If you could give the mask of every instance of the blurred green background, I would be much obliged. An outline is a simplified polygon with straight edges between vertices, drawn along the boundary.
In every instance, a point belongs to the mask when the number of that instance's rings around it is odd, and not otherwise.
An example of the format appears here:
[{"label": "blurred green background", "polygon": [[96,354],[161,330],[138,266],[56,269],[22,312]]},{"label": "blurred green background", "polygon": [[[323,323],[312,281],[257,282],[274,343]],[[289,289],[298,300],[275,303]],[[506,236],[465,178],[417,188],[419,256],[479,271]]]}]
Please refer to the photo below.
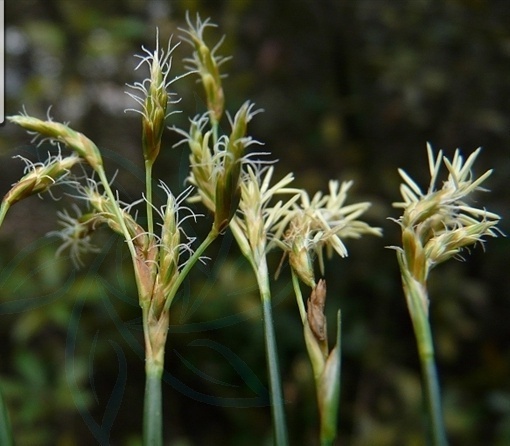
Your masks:
[{"label": "blurred green background", "polygon": [[[479,146],[485,147],[475,167],[477,175],[495,167],[487,184],[492,193],[476,196],[480,203],[502,216],[501,230],[509,233],[510,119],[510,3],[505,0],[343,0],[234,0],[230,1],[138,0],[23,0],[5,2],[6,115],[25,108],[32,116],[44,117],[50,105],[53,118],[69,122],[103,148],[109,173],[119,170],[115,183],[125,201],[139,199],[142,189],[139,118],[123,110],[135,105],[124,92],[127,84],[142,80],[146,73],[134,70],[141,44],[153,49],[156,25],[164,41],[183,24],[186,11],[210,18],[220,26],[207,34],[212,44],[225,33],[221,54],[234,56],[225,66],[227,107],[232,113],[248,98],[266,111],[252,121],[251,132],[277,160],[278,175],[294,171],[298,184],[312,192],[327,188],[328,178],[356,181],[350,201],[367,200],[374,202],[366,220],[384,229],[384,238],[348,241],[349,258],[327,263],[329,328],[339,307],[343,315],[343,373],[338,445],[424,445],[419,366],[394,254],[387,246],[399,244],[399,227],[386,218],[400,215],[390,204],[399,199],[398,166],[427,186],[426,141],[451,156],[458,146],[466,156]],[[44,236],[57,226],[56,210],[69,206],[71,201],[60,192],[61,201],[32,197],[11,209],[0,233],[0,383],[11,411],[17,445],[140,445],[144,371],[141,324],[129,259],[123,243],[106,231],[96,235],[102,253],[87,256],[86,267],[76,272],[66,256],[55,258],[58,240]],[[208,251],[211,261],[194,272],[173,307],[164,389],[165,439],[172,445],[251,445],[272,444],[260,309],[252,274],[228,234]],[[465,254],[466,262],[450,261],[431,275],[431,312],[447,427],[452,445],[510,445],[510,296],[507,277],[509,241],[499,237]],[[273,286],[277,334],[291,444],[316,445],[318,423],[311,372],[303,341],[298,312],[291,291],[287,267]],[[22,175],[23,162],[10,157],[20,154],[33,160],[45,159],[48,146],[35,147],[21,130],[7,123],[0,131],[0,194]],[[154,171],[178,192],[186,175],[187,150],[171,147],[179,138],[170,130],[165,135],[166,146]],[[187,127],[188,118],[204,110],[202,89],[189,77],[174,85],[182,100],[168,123]],[[179,74],[188,48],[183,44],[175,53],[173,73]],[[207,230],[208,217],[193,229],[200,235]],[[278,252],[269,259],[274,272],[280,261]]]}]

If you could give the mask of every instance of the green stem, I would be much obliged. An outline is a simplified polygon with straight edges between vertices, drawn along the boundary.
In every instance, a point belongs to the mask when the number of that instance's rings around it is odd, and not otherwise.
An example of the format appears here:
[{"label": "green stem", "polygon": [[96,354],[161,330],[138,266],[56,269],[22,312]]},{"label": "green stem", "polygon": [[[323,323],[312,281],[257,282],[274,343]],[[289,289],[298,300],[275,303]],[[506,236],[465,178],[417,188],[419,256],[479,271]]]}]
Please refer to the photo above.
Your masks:
[{"label": "green stem", "polygon": [[166,335],[168,331],[168,313],[171,303],[184,279],[206,249],[218,236],[218,232],[212,229],[206,238],[190,258],[178,275],[169,292],[159,319],[155,326],[151,322],[151,307],[143,307],[143,320],[146,350],[146,384],[144,402],[144,417],[143,430],[144,446],[159,446],[163,445],[161,379],[164,366],[164,352],[166,341]]},{"label": "green stem", "polygon": [[266,259],[265,255],[261,255],[257,265],[253,264],[255,269],[262,303],[266,353],[269,380],[271,405],[274,429],[274,438],[276,446],[286,446],[288,443],[282,390],[280,382],[280,376],[275,333],[274,329],[269,281]]},{"label": "green stem", "polygon": [[145,446],[162,446],[163,442],[162,413],[162,386],[161,384],[162,370],[161,366],[148,360],[146,364],[146,382],[144,400],[143,444]]},{"label": "green stem", "polygon": [[434,355],[434,349],[431,330],[428,315],[428,293],[425,284],[420,283],[415,279],[406,271],[402,271],[402,274],[407,303],[412,321],[419,354],[424,384],[426,408],[429,419],[429,428],[432,446],[447,446],[447,440],[443,420],[441,401],[440,388],[436,367]]},{"label": "green stem", "polygon": [[181,271],[180,271],[167,296],[166,297],[164,309],[163,311],[168,311],[169,308],[180,286],[190,271],[203,254],[209,245],[217,238],[219,234],[217,230],[213,227],[205,239],[188,260]]},{"label": "green stem", "polygon": [[293,286],[299,311],[300,313],[301,319],[304,324],[305,319],[307,318],[306,311],[302,295],[298,277],[297,276],[293,270],[291,268],[292,280]]},{"label": "green stem", "polygon": [[432,354],[420,353],[421,366],[425,384],[426,391],[428,412],[430,417],[430,426],[432,441],[433,446],[447,446],[447,440],[444,429],[440,393],[440,389],[436,366],[433,353]]},{"label": "green stem", "polygon": [[95,170],[98,175],[101,182],[109,199],[112,203],[114,209],[115,215],[120,225],[125,239],[128,245],[134,266],[136,271],[136,258],[137,256],[133,241],[129,232],[125,224],[121,209],[118,205],[116,197],[115,197],[107,179],[106,174],[102,167]]}]

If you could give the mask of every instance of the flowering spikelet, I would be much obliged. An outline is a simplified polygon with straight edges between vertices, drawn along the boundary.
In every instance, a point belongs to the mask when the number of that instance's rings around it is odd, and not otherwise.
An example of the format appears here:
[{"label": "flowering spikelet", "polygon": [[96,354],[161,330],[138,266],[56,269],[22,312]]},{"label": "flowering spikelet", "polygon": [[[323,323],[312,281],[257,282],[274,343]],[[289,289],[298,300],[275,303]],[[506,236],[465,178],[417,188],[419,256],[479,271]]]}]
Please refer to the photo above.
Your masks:
[{"label": "flowering spikelet", "polygon": [[229,136],[224,135],[214,142],[213,130],[203,131],[211,118],[207,114],[192,120],[189,133],[175,128],[176,131],[185,137],[181,142],[186,142],[190,148],[190,174],[187,180],[197,188],[197,195],[192,197],[192,201],[202,201],[205,206],[214,213],[215,218],[214,225],[217,231],[221,232],[225,229],[237,208],[240,197],[240,186],[239,186],[243,163],[249,162],[249,156],[245,154],[248,147],[259,142],[247,135],[247,126],[258,110],[253,111],[254,105],[247,100],[240,108],[231,122],[231,132]]},{"label": "flowering spikelet", "polygon": [[211,148],[212,130],[203,132],[209,121],[209,116],[207,114],[191,119],[190,131],[188,133],[176,128],[174,129],[186,137],[182,142],[188,143],[190,150],[190,173],[187,181],[196,188],[196,195],[189,199],[190,202],[201,202],[210,212],[215,212],[215,204],[216,178],[219,172],[218,166],[221,165],[221,144],[214,144]]},{"label": "flowering spikelet", "polygon": [[133,205],[137,204],[140,201],[127,205],[121,202],[118,198],[113,202],[106,193],[99,190],[99,185],[91,178],[87,178],[87,185],[80,189],[80,193],[93,209],[98,222],[105,224],[122,237],[126,237],[123,226],[127,229],[127,232],[134,247],[135,255],[134,260],[136,265],[135,272],[139,288],[139,295],[140,301],[148,301],[152,295],[155,277],[155,260],[157,253],[154,240],[136,220],[129,212]]},{"label": "flowering spikelet", "polygon": [[310,286],[315,288],[315,282],[312,264],[312,255],[317,255],[321,272],[324,272],[323,248],[326,248],[326,252],[329,258],[335,252],[342,257],[347,256],[347,250],[342,240],[348,238],[358,238],[365,234],[381,235],[381,229],[372,227],[358,218],[370,207],[370,203],[364,202],[344,206],[348,191],[352,185],[351,181],[340,184],[333,180],[329,182],[329,194],[316,193],[311,200],[306,191],[301,192],[301,204],[294,204],[293,211],[286,220],[281,222],[275,234],[275,238],[280,247],[289,255],[289,263],[302,281]]},{"label": "flowering spikelet", "polygon": [[169,39],[167,50],[163,50],[159,48],[159,34],[156,37],[156,49],[152,52],[143,47],[142,48],[144,55],[135,55],[142,60],[135,69],[140,68],[143,64],[148,64],[150,75],[142,82],[137,82],[130,86],[136,93],[127,92],[142,108],[141,110],[129,109],[125,111],[134,111],[142,115],[142,143],[144,159],[152,165],[160,152],[161,141],[165,125],[165,120],[168,115],[167,110],[170,101],[171,93],[167,90],[171,84],[183,76],[168,80],[172,62],[171,54],[179,44],[172,46]]},{"label": "flowering spikelet", "polygon": [[49,232],[46,236],[55,236],[63,240],[55,255],[59,256],[65,250],[69,250],[71,260],[75,268],[78,269],[83,266],[82,255],[88,253],[96,253],[100,251],[99,247],[93,245],[91,241],[91,235],[97,227],[101,223],[96,214],[92,213],[82,214],[81,210],[74,204],[75,216],[66,211],[58,211],[59,223],[63,229]]},{"label": "flowering spikelet", "polygon": [[23,157],[17,156],[27,164],[24,170],[24,175],[4,196],[3,201],[9,206],[33,194],[39,194],[47,191],[54,185],[58,183],[62,183],[70,173],[70,169],[76,164],[80,162],[80,158],[74,155],[63,157],[59,154],[53,156],[49,155],[47,160],[43,163],[34,163]]},{"label": "flowering spikelet", "polygon": [[[99,185],[91,178],[87,178],[87,185],[81,188],[81,192],[96,214],[99,221],[108,225],[111,230],[124,237],[122,227],[122,223],[118,220],[122,217],[123,223],[126,227],[135,247],[144,250],[148,249],[149,238],[145,231],[136,221],[128,211],[130,206],[123,206],[118,199],[116,204],[104,193],[99,191]],[[115,206],[127,208],[121,211],[120,218],[115,211]]]},{"label": "flowering spikelet", "polygon": [[223,161],[223,167],[220,171],[216,181],[215,196],[215,224],[220,232],[227,226],[237,208],[240,198],[240,190],[239,185],[242,167],[242,161],[247,147],[251,144],[257,142],[247,135],[247,124],[257,112],[253,110],[254,105],[247,100],[236,114],[232,124],[232,131],[227,141],[225,154]]},{"label": "flowering spikelet", "polygon": [[[274,185],[270,186],[274,168],[270,166],[262,177],[262,171],[256,171],[253,166],[248,166],[247,171],[241,182],[241,198],[237,215],[232,219],[231,228],[244,255],[256,262],[265,255],[269,243],[272,239],[274,229],[280,221],[285,219],[295,201],[300,197],[297,189],[287,187],[293,180],[293,175],[289,173]],[[290,198],[286,202],[280,201],[270,207],[270,202],[276,195],[291,194]]]},{"label": "flowering spikelet", "polygon": [[194,72],[198,72],[205,90],[207,101],[207,105],[211,119],[214,123],[218,123],[223,115],[225,102],[220,73],[219,68],[228,58],[222,57],[215,54],[217,50],[223,41],[223,39],[211,50],[204,41],[203,35],[205,30],[209,27],[216,27],[216,25],[210,22],[209,18],[204,21],[201,20],[199,15],[196,16],[196,23],[193,24],[188,13],[186,19],[188,25],[188,29],[180,29],[187,35],[182,39],[191,44],[195,49],[191,58],[184,60],[189,64],[188,68]]},{"label": "flowering spikelet", "polygon": [[[393,203],[394,207],[403,208],[405,213],[397,220],[402,229],[403,248],[396,248],[399,254],[399,258],[408,272],[421,283],[425,281],[431,268],[440,263],[458,254],[465,247],[479,242],[483,243],[483,238],[487,236],[496,237],[498,233],[496,226],[500,218],[497,214],[468,205],[465,199],[475,191],[485,191],[480,187],[493,171],[489,170],[477,178],[473,177],[471,169],[481,149],[477,149],[464,161],[458,149],[456,150],[452,161],[443,156],[441,150],[435,159],[431,148],[428,144],[427,149],[431,179],[427,192],[423,193],[419,186],[401,168],[399,172],[404,181],[400,189],[404,202]],[[448,170],[448,176],[439,190],[436,186],[442,161]]]},{"label": "flowering spikelet", "polygon": [[81,157],[95,170],[97,170],[102,167],[103,163],[100,152],[96,145],[88,138],[84,135],[72,129],[65,124],[53,121],[49,115],[47,120],[42,120],[23,114],[10,116],[9,115],[8,120],[24,128],[30,133],[34,134],[36,140],[40,135],[43,139],[47,139],[52,143],[57,143],[61,142],[74,151]]}]

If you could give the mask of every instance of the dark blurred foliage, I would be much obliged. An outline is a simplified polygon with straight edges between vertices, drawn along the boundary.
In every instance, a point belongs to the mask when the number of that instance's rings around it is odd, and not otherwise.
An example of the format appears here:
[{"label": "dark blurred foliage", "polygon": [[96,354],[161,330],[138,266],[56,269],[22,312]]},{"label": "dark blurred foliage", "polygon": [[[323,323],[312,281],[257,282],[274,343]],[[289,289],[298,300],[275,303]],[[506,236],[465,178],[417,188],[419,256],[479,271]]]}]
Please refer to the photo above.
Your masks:
[{"label": "dark blurred foliage", "polygon": [[[227,108],[233,112],[248,97],[266,111],[253,119],[252,132],[279,161],[277,172],[295,171],[297,183],[313,192],[327,187],[328,178],[356,180],[351,200],[372,200],[369,222],[384,227],[384,238],[349,241],[349,259],[333,260],[327,266],[329,319],[341,307],[343,318],[343,357],[339,445],[424,445],[419,364],[393,252],[384,247],[399,244],[399,227],[386,218],[399,216],[390,203],[399,199],[398,166],[425,185],[428,180],[425,141],[449,155],[459,146],[466,155],[479,146],[484,147],[475,172],[496,168],[488,183],[492,193],[478,196],[487,208],[503,215],[502,228],[508,234],[510,155],[510,3],[506,0],[321,1],[301,0],[170,1],[166,0],[23,0],[6,2],[6,112],[13,115],[24,106],[30,114],[43,117],[51,104],[51,115],[90,136],[104,151],[110,174],[119,169],[115,184],[126,201],[139,198],[142,190],[139,117],[123,110],[135,105],[124,93],[125,84],[143,79],[146,73],[134,70],[141,44],[152,49],[157,25],[164,41],[182,25],[187,10],[211,17],[220,27],[209,32],[212,42],[226,33],[222,54],[233,54],[225,84]],[[102,253],[87,257],[87,267],[76,272],[66,257],[55,258],[58,241],[43,236],[57,225],[55,211],[70,204],[62,191],[60,202],[34,197],[12,208],[0,232],[0,383],[10,406],[18,445],[140,444],[144,373],[140,313],[126,249],[118,239],[106,232],[98,234]],[[165,436],[169,445],[271,444],[263,337],[257,293],[251,272],[228,235],[208,251],[212,260],[193,274],[172,309],[172,330],[168,341],[165,383]],[[508,348],[510,305],[507,274],[509,240],[498,237],[466,254],[466,262],[452,261],[433,272],[431,279],[431,311],[448,433],[453,445],[510,445],[510,352]],[[310,370],[296,306],[290,290],[288,267],[274,285],[275,319],[292,444],[316,445],[318,423]],[[35,148],[19,129],[7,123],[0,131],[0,191],[4,191],[21,176],[22,162],[10,158],[20,154],[34,160],[45,158],[48,147]],[[177,135],[167,132],[167,147],[156,166],[156,174],[178,191],[186,175],[186,149],[171,149]],[[177,107],[184,111],[169,118],[178,126],[187,126],[188,117],[204,110],[201,90],[190,77],[174,85],[183,100]],[[180,59],[188,49],[182,44],[174,57],[175,74],[182,71]],[[269,260],[275,271],[280,260],[277,254]],[[196,230],[199,235],[207,231],[205,220]]]}]

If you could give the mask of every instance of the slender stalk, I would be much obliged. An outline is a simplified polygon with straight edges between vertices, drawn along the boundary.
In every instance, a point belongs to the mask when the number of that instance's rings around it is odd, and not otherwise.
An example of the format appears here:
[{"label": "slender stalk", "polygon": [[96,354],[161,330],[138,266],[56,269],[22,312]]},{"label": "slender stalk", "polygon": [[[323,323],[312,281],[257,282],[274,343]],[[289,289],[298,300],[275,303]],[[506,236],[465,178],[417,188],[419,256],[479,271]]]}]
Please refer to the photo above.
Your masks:
[{"label": "slender stalk", "polygon": [[443,419],[441,401],[440,388],[435,361],[433,343],[430,325],[427,312],[424,303],[428,303],[428,293],[425,285],[412,278],[407,272],[403,272],[404,290],[412,322],[418,349],[422,372],[422,377],[424,384],[424,390],[426,409],[429,419],[429,429],[432,446],[444,446],[448,445]]},{"label": "slender stalk", "polygon": [[427,355],[423,353],[420,353],[421,365],[426,391],[428,411],[431,418],[430,421],[430,426],[432,442],[435,446],[447,446],[447,440],[443,424],[442,411],[440,399],[440,390],[435,361],[433,355]]},{"label": "slender stalk", "polygon": [[293,269],[291,269],[292,277],[292,281],[298,307],[300,314],[301,319],[303,323],[306,319],[306,311],[302,295],[300,286],[299,285],[299,280]]},{"label": "slender stalk", "polygon": [[287,446],[288,442],[283,399],[280,377],[276,340],[274,329],[268,271],[267,268],[266,258],[263,254],[259,260],[258,265],[254,265],[262,303],[266,353],[270,390],[271,406],[273,421],[275,446]]},{"label": "slender stalk", "polygon": [[179,273],[171,288],[165,301],[164,311],[168,311],[169,308],[180,286],[190,271],[203,254],[209,245],[217,238],[219,234],[217,230],[213,227],[207,236],[201,244],[195,251],[185,264],[183,268]]},{"label": "slender stalk", "polygon": [[[168,326],[168,318],[164,317],[154,324],[151,318],[151,306],[148,301],[139,300],[143,314],[143,325],[145,341],[146,376],[146,385],[144,399],[143,432],[144,446],[162,446],[163,442],[162,415],[162,397],[161,380],[164,364],[164,351]],[[122,215],[122,211],[119,206],[107,179],[104,169],[100,168],[96,171],[108,197],[111,201],[125,239],[129,248],[135,272],[137,271],[137,256],[134,244]],[[141,289],[140,278],[135,274],[139,291]],[[147,186],[150,194],[152,193],[150,186]]]},{"label": "slender stalk", "polygon": [[162,385],[161,381],[162,375],[162,368],[160,364],[148,360],[146,363],[146,382],[144,400],[143,445],[148,446],[163,446],[162,410]]},{"label": "slender stalk", "polygon": [[164,353],[168,329],[168,312],[172,301],[183,280],[208,246],[217,238],[218,232],[213,228],[182,269],[165,299],[165,303],[160,315],[154,319],[151,306],[142,306],[146,356],[146,383],[144,401],[143,444],[147,446],[161,446],[163,442],[162,413],[162,391],[161,380],[164,367]]},{"label": "slender stalk", "polygon": [[167,338],[169,322],[169,315],[168,311],[164,311],[157,315],[151,305],[142,307],[143,324],[145,344],[145,367],[146,383],[144,399],[143,430],[144,445],[151,446],[160,446],[163,444],[162,399],[162,385],[161,381],[164,368],[164,363],[165,347]]},{"label": "slender stalk", "polygon": [[102,167],[95,170],[98,175],[108,197],[112,203],[118,220],[120,225],[129,249],[136,270],[136,258],[137,256],[133,241],[125,224],[124,221],[121,210],[118,205],[116,197],[115,197],[107,179],[106,174]]}]

